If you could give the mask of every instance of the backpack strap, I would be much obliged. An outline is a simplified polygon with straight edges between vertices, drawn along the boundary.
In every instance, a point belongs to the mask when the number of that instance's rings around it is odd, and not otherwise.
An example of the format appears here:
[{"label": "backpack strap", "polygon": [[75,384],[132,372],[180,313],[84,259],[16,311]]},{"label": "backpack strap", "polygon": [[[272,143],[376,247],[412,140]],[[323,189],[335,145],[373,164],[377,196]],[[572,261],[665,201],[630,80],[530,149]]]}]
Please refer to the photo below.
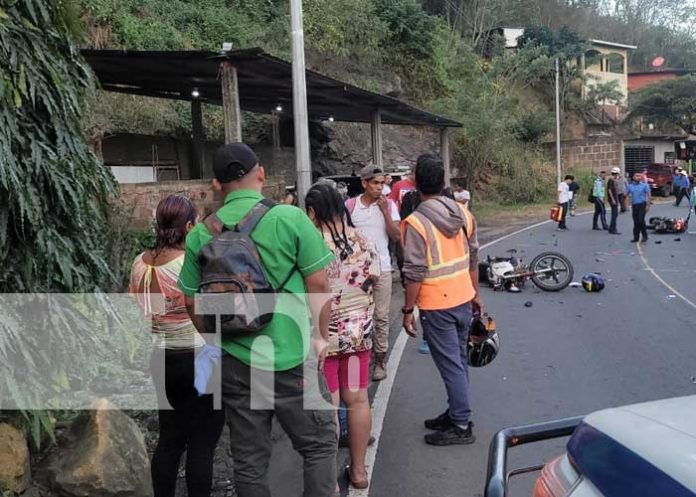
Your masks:
[{"label": "backpack strap", "polygon": [[355,209],[357,200],[358,197],[352,197],[348,199],[347,198],[345,205],[347,210],[350,215],[352,215]]},{"label": "backpack strap", "polygon": [[387,198],[387,203],[389,215],[390,219],[391,218],[391,214],[394,210],[395,211],[400,214],[396,202],[395,202],[389,198]]},{"label": "backpack strap", "polygon": [[254,229],[260,220],[274,207],[278,205],[277,203],[269,199],[265,198],[256,204],[238,224],[234,227],[234,231],[243,234],[250,234]]},{"label": "backpack strap", "polygon": [[[276,202],[270,199],[264,198],[256,204],[238,224],[234,227],[234,231],[240,233],[249,235],[260,221],[270,210],[278,205]],[[276,292],[280,292],[284,291],[287,284],[298,269],[297,264],[295,264],[276,291]]]},{"label": "backpack strap", "polygon": [[215,237],[227,229],[226,228],[223,222],[222,222],[214,211],[203,219],[203,223],[207,229],[211,236]]}]

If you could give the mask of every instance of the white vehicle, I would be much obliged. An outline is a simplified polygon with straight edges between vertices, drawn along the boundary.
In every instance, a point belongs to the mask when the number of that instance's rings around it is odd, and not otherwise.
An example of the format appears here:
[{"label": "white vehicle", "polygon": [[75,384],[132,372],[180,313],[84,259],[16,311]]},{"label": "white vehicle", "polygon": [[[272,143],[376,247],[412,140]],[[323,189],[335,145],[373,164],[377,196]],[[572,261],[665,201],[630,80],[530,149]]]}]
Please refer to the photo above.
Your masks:
[{"label": "white vehicle", "polygon": [[[492,441],[485,497],[507,497],[507,480],[513,476],[542,469],[533,491],[533,497],[696,497],[696,395],[598,411],[583,418],[573,418],[502,430]],[[506,472],[507,448],[533,442],[571,435],[566,453],[543,465]]]}]

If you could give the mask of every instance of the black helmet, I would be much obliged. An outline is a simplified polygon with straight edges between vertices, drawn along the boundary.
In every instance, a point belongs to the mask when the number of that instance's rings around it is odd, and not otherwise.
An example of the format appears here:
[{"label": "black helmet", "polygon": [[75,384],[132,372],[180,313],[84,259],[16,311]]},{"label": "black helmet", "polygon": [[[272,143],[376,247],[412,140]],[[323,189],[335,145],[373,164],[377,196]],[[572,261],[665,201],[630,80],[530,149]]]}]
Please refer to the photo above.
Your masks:
[{"label": "black helmet", "polygon": [[582,279],[582,285],[584,289],[588,292],[598,292],[604,289],[605,285],[604,279],[602,277],[599,273],[589,273],[584,275]]},{"label": "black helmet", "polygon": [[482,367],[488,364],[494,360],[499,351],[499,341],[494,320],[486,314],[485,316],[476,315],[472,318],[467,345],[467,352],[468,364],[472,367]]}]

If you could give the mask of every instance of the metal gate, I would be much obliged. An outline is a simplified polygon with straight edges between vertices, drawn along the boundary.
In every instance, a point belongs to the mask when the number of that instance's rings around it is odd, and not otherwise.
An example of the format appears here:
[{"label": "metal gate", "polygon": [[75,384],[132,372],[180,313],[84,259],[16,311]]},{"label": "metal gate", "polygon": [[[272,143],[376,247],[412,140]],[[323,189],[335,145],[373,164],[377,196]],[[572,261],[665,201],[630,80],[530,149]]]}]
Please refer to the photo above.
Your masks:
[{"label": "metal gate", "polygon": [[655,150],[654,146],[641,145],[633,145],[624,147],[624,159],[625,171],[632,175],[633,173],[641,171],[645,169],[651,164],[655,162],[654,155],[655,157]]}]

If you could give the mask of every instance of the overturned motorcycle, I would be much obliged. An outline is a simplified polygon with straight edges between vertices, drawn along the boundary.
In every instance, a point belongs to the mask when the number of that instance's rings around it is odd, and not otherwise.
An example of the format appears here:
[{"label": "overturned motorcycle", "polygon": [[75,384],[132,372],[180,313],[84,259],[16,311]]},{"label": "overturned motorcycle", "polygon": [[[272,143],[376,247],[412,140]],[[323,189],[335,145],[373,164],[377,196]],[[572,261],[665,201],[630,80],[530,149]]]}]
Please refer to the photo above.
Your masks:
[{"label": "overturned motorcycle", "polygon": [[656,233],[665,234],[677,234],[684,233],[688,228],[689,219],[679,218],[653,217],[649,219],[647,227],[649,229],[654,229]]},{"label": "overturned motorcycle", "polygon": [[479,281],[489,283],[494,290],[505,290],[515,293],[520,292],[527,281],[531,279],[534,284],[542,290],[551,292],[563,290],[572,282],[574,274],[573,267],[569,259],[560,253],[552,252],[545,252],[538,255],[528,264],[524,263],[522,259],[515,256],[516,251],[511,250],[512,255],[507,257],[487,257],[486,261],[479,263]]}]

